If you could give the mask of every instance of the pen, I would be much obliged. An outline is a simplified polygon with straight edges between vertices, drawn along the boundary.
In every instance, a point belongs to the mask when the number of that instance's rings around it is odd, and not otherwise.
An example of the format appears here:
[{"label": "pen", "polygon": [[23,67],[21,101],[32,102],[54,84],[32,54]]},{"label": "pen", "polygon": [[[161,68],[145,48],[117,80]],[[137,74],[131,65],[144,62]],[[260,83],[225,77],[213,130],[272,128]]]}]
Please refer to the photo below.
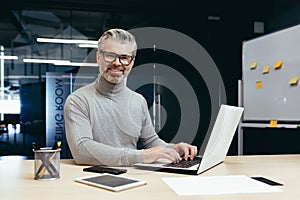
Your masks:
[{"label": "pen", "polygon": [[63,142],[59,141],[57,142],[53,145],[52,150],[56,150],[57,149],[61,146],[62,143]]},{"label": "pen", "polygon": [[32,142],[32,149],[35,150],[40,150],[40,147],[34,142]]}]

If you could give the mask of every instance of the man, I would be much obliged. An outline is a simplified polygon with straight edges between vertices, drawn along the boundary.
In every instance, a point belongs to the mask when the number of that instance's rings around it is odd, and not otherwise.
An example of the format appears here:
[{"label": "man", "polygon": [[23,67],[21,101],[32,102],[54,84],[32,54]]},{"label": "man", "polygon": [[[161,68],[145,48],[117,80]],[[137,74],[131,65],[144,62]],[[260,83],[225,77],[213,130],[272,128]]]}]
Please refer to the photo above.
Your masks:
[{"label": "man", "polygon": [[[186,159],[195,157],[197,153],[197,147],[185,143],[169,144],[160,139],[155,131],[151,121],[146,101],[143,96],[129,89],[126,85],[126,78],[130,72],[134,64],[137,49],[137,45],[134,36],[127,31],[120,29],[110,29],[101,36],[98,42],[98,49],[96,57],[100,72],[95,82],[82,87],[71,94],[66,101],[64,110],[67,141],[74,159],[77,164],[118,166],[129,166],[138,162],[151,163],[161,158],[168,159],[175,163],[179,162],[182,158]],[[137,149],[137,142],[140,141],[143,149]]]}]

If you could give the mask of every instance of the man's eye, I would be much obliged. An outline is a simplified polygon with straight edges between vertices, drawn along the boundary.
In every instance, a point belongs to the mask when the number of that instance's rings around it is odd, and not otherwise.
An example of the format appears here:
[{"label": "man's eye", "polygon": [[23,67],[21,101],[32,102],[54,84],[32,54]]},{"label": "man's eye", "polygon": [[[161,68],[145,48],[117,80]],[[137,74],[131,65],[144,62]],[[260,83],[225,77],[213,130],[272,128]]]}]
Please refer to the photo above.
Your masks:
[{"label": "man's eye", "polygon": [[115,57],[115,54],[106,54],[107,57]]},{"label": "man's eye", "polygon": [[129,56],[124,55],[119,57],[121,58],[119,59],[129,60],[131,58]]}]

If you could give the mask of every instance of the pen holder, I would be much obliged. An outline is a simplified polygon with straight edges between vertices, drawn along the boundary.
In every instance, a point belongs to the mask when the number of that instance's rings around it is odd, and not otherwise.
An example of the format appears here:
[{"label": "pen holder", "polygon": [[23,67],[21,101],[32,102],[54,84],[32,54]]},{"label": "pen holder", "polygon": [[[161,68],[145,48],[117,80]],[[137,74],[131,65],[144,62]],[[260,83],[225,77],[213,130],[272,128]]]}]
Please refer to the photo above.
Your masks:
[{"label": "pen holder", "polygon": [[34,154],[34,179],[37,180],[54,180],[59,178],[60,176],[60,154],[61,148],[53,150],[52,148],[41,148],[38,150],[33,150]]}]

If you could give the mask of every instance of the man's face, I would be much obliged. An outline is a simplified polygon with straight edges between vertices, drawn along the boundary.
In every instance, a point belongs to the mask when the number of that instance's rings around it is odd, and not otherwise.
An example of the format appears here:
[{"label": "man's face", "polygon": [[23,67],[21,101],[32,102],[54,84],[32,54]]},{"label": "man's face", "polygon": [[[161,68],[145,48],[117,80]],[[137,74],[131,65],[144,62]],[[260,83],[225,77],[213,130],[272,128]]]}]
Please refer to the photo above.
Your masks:
[{"label": "man's face", "polygon": [[[128,58],[130,59],[130,56],[133,56],[133,47],[134,46],[129,43],[121,43],[117,41],[110,39],[106,39],[108,40],[104,41],[101,50],[101,52],[98,51],[96,55],[97,61],[99,68],[101,77],[105,78],[108,82],[116,84],[122,82],[122,81],[130,72],[134,63],[134,58],[132,58],[132,60],[129,65],[124,65],[124,59],[126,62],[127,55],[129,56]],[[115,60],[113,61],[114,56],[117,56]],[[123,55],[120,57],[118,56]]]}]

